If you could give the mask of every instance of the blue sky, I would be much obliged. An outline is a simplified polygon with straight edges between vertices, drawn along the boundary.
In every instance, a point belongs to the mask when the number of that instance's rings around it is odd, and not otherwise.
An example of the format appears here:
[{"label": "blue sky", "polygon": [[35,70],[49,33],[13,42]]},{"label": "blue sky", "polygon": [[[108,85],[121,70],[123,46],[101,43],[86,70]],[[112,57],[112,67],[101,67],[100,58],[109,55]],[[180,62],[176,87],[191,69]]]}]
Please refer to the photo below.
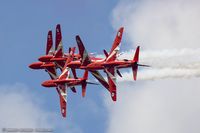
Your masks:
[{"label": "blue sky", "polygon": [[[21,128],[28,127],[54,127],[55,132],[85,133],[92,132],[103,133],[101,132],[114,133],[128,132],[153,133],[186,133],[190,132],[199,133],[200,113],[200,92],[199,88],[200,66],[199,59],[200,18],[199,14],[200,10],[200,2],[195,0],[162,1],[158,0],[151,1],[147,0],[138,1],[136,0],[100,1],[84,0],[77,0],[69,1],[59,0],[55,1],[51,0],[37,0],[33,1],[21,0],[14,1],[8,0],[1,0],[0,5],[0,40],[1,52],[0,61],[1,65],[0,96],[0,128],[5,127],[9,127],[14,125]],[[60,113],[59,100],[55,90],[45,88],[40,85],[42,81],[49,79],[48,74],[43,71],[34,71],[28,68],[29,64],[36,61],[39,56],[45,53],[46,38],[48,30],[52,29],[55,36],[55,27],[57,23],[61,24],[63,36],[63,42],[65,50],[70,46],[75,46],[75,36],[79,34],[89,52],[96,52],[101,55],[103,49],[109,50],[113,41],[117,29],[121,26],[125,27],[121,48],[124,53],[121,57],[132,59],[133,52],[125,51],[133,48],[137,45],[141,45],[140,63],[151,65],[151,68],[139,68],[138,75],[138,81],[132,82],[132,71],[128,70],[122,71],[123,79],[118,79],[118,101],[113,103],[108,92],[101,86],[92,86],[88,85],[85,99],[81,98],[80,88],[78,88],[78,94],[73,94],[69,90],[68,97],[67,118],[63,119]],[[94,79],[91,75],[89,79]],[[80,72],[78,76],[82,76]]]},{"label": "blue sky", "polygon": [[[63,36],[63,43],[65,52],[69,46],[75,46],[75,35],[79,34],[85,43],[88,51],[93,52],[102,53],[102,49],[110,49],[115,32],[111,25],[111,12],[118,1],[109,1],[103,0],[99,1],[85,0],[76,0],[70,1],[60,0],[56,1],[52,0],[48,0],[40,1],[42,0],[29,1],[23,0],[13,1],[0,1],[0,38],[1,54],[0,58],[1,64],[1,75],[0,85],[12,85],[18,83],[23,84],[27,86],[27,91],[37,95],[37,97],[41,99],[40,107],[44,110],[52,111],[57,113],[57,116],[61,123],[67,126],[67,124],[72,122],[78,126],[83,132],[104,132],[107,125],[107,110],[104,108],[101,91],[104,88],[100,86],[88,86],[86,98],[82,99],[80,91],[80,87],[78,94],[73,94],[69,91],[68,102],[68,111],[67,118],[63,120],[60,113],[58,97],[55,90],[47,89],[41,86],[40,83],[45,80],[49,79],[48,75],[43,71],[34,71],[29,69],[28,65],[33,62],[37,61],[37,58],[45,53],[46,38],[48,30],[53,30],[53,34],[54,36],[56,23],[61,25]],[[59,131],[59,126],[55,130]]]}]

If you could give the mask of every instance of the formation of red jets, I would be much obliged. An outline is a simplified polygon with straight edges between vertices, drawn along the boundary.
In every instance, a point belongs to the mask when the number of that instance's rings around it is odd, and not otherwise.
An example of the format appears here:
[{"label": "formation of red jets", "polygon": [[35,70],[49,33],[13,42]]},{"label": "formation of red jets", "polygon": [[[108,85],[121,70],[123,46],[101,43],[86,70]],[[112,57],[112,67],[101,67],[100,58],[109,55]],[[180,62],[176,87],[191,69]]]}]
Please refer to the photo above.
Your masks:
[{"label": "formation of red jets", "polygon": [[[55,49],[53,49],[53,42],[52,31],[48,32],[46,48],[46,54],[38,58],[39,62],[36,62],[29,65],[30,69],[43,69],[48,73],[52,80],[43,81],[42,86],[47,87],[55,87],[57,91],[60,98],[60,104],[62,116],[66,118],[66,114],[67,98],[66,100],[67,92],[67,88],[71,89],[76,94],[76,90],[75,86],[82,85],[82,96],[84,97],[86,93],[86,88],[87,84],[92,84],[96,85],[97,83],[90,82],[88,79],[88,72],[90,72],[99,82],[105,88],[110,92],[112,100],[115,101],[117,100],[116,73],[121,77],[122,77],[121,73],[120,73],[119,69],[124,68],[132,68],[133,74],[133,79],[136,80],[137,74],[138,66],[148,66],[144,65],[138,64],[139,56],[139,45],[135,52],[134,56],[132,60],[123,59],[118,61],[117,56],[119,53],[119,45],[120,45],[124,28],[122,26],[118,31],[109,53],[104,49],[105,58],[99,58],[92,56],[87,52],[83,43],[78,35],[76,36],[76,40],[79,51],[79,53],[75,53],[75,47],[71,47],[67,53],[63,52],[61,28],[59,24],[56,27],[55,45]],[[83,78],[77,77],[76,69],[80,69],[84,70]],[[99,70],[103,70],[106,74],[108,80],[106,81],[99,71]],[[57,73],[57,69],[61,69],[61,73],[59,76]],[[73,76],[70,76],[70,69]]]}]

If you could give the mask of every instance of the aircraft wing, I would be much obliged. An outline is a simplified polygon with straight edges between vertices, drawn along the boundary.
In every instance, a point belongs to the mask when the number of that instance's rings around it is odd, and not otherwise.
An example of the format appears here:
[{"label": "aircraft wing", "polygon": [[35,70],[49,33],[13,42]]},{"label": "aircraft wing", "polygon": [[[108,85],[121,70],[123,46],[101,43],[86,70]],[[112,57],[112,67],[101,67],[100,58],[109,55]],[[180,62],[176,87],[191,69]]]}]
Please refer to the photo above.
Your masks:
[{"label": "aircraft wing", "polygon": [[[119,50],[119,45],[120,45],[123,33],[123,29],[125,28],[121,27],[118,31],[114,41],[111,49],[109,54],[107,54],[106,62],[107,60],[107,62],[111,61],[116,60],[116,56]],[[104,52],[105,54],[105,51]]]},{"label": "aircraft wing", "polygon": [[66,89],[64,85],[58,85],[60,86],[56,87],[56,89],[59,95],[60,101],[60,107],[61,113],[63,117],[66,117],[66,114],[67,110],[66,112],[67,108],[67,100],[66,99],[67,93]]},{"label": "aircraft wing", "polygon": [[[66,117],[66,92],[64,91],[66,91],[64,86],[57,86],[56,89],[58,93],[60,101],[60,103],[61,113],[63,117]],[[57,76],[55,67],[51,68],[53,67],[48,67],[44,69],[48,72],[48,73],[52,80],[58,79],[57,78]]]},{"label": "aircraft wing", "polygon": [[93,76],[107,89],[109,92],[109,85],[108,84],[103,77],[98,71],[90,71]]},{"label": "aircraft wing", "polygon": [[63,49],[62,40],[62,36],[60,24],[59,23],[56,27],[56,33],[55,48],[55,58],[62,57],[63,57]]},{"label": "aircraft wing", "polygon": [[[81,57],[81,62],[82,66],[86,66],[91,63],[91,60],[88,53],[85,48],[84,45],[79,36],[76,36],[76,41],[79,49],[79,53]],[[109,90],[109,86],[105,79],[103,77],[98,71],[94,70],[90,71],[95,78],[108,90]]]},{"label": "aircraft wing", "polygon": [[47,71],[52,80],[53,80],[57,79],[57,75],[56,68],[54,67],[47,67],[46,66],[45,71]]},{"label": "aircraft wing", "polygon": [[115,101],[117,100],[117,96],[116,83],[115,68],[113,67],[109,67],[111,68],[106,68],[105,71],[107,75],[108,78],[109,88],[111,95],[112,100]]},{"label": "aircraft wing", "polygon": [[47,37],[46,51],[46,55],[53,55],[53,51],[54,53],[53,48],[53,42],[52,31],[49,31]]},{"label": "aircraft wing", "polygon": [[91,63],[91,60],[88,53],[85,48],[83,42],[82,42],[80,37],[77,35],[76,38],[77,46],[78,44],[79,53],[81,57],[81,64],[82,66],[86,66]]}]

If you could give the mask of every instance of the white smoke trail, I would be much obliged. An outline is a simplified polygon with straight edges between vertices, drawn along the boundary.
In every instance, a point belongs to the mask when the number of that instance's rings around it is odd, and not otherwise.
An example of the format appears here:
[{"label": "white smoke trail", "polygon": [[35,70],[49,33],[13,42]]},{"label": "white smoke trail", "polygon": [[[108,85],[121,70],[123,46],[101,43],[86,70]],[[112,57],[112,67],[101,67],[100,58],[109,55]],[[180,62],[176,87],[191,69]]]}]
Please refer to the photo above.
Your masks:
[{"label": "white smoke trail", "polygon": [[[174,78],[182,78],[199,77],[200,75],[200,49],[185,49],[161,50],[162,51],[151,50],[145,51],[141,51],[140,56],[140,64],[144,64],[152,66],[149,68],[145,68],[141,70],[141,68],[139,68],[138,75],[138,80],[153,80],[157,79]],[[125,72],[122,74],[124,78],[118,78],[120,82],[121,81],[129,81],[133,79],[132,72],[133,71],[128,71],[130,72]],[[134,50],[131,50],[127,52],[123,52],[123,54],[118,58],[121,59],[132,59],[134,54]]]},{"label": "white smoke trail", "polygon": [[[191,49],[186,48],[182,49],[173,49],[159,50],[161,51],[155,50],[141,51],[140,54],[140,63],[146,64],[150,65],[155,68],[170,68],[199,68],[200,66],[200,49]],[[134,50],[130,50],[132,51],[125,52],[118,58],[120,59],[132,59],[134,54]]]},{"label": "white smoke trail", "polygon": [[[154,80],[158,79],[175,78],[187,78],[200,77],[200,68],[198,69],[193,69],[187,68],[183,69],[179,68],[163,68],[161,69],[156,69],[146,70],[138,71],[137,81],[138,80]],[[121,79],[119,76],[117,80],[120,82],[126,82],[133,81],[133,75],[131,70],[130,72],[126,72],[122,73],[123,77]]]},{"label": "white smoke trail", "polygon": [[[137,79],[140,80],[153,80],[157,79],[176,78],[185,78],[200,77],[200,49],[194,49],[185,48],[181,49],[173,49],[159,50],[161,51],[155,50],[142,50],[141,48],[140,55],[139,64],[151,65],[149,66],[152,66],[148,68],[140,67],[139,68]],[[128,51],[122,52],[118,58],[120,60],[127,59],[132,60],[135,53],[135,50],[132,50]],[[122,77],[121,79],[118,75],[118,81],[131,81],[133,80],[133,76],[132,71],[127,71],[122,73]],[[98,55],[98,57],[104,58],[104,56],[102,55]]]}]

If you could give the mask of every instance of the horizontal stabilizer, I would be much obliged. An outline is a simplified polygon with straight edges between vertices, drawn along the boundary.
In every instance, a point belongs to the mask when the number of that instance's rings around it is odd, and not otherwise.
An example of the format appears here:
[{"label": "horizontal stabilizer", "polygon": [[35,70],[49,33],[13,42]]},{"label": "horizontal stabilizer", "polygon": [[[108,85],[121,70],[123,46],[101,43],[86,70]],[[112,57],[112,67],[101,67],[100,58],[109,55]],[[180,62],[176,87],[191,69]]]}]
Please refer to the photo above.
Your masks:
[{"label": "horizontal stabilizer", "polygon": [[138,64],[138,66],[147,67],[152,67],[149,65]]},{"label": "horizontal stabilizer", "polygon": [[100,85],[98,83],[87,80],[86,83],[89,84],[96,85]]},{"label": "horizontal stabilizer", "polygon": [[75,93],[77,92],[75,88],[76,87],[70,87],[71,91]]},{"label": "horizontal stabilizer", "polygon": [[116,71],[119,76],[122,77],[122,76],[119,70],[117,69]]},{"label": "horizontal stabilizer", "polygon": [[109,55],[105,49],[103,50],[105,57],[106,55],[106,59]]}]

